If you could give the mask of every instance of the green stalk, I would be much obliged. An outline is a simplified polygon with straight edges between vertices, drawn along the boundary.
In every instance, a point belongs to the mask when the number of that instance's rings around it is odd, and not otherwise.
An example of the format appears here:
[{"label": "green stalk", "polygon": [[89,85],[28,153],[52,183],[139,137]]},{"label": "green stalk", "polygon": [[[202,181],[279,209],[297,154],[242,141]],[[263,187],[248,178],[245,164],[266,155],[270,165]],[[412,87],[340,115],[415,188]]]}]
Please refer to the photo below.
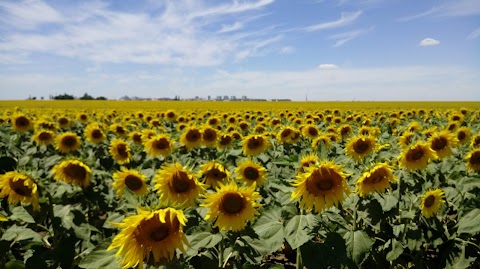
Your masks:
[{"label": "green stalk", "polygon": [[224,241],[225,237],[224,239],[222,235],[222,239],[219,244],[218,255],[218,260],[219,258],[218,264],[218,268],[222,268],[223,264],[224,256],[224,247],[225,249]]},{"label": "green stalk", "polygon": [[300,247],[298,247],[296,251],[296,269],[302,269],[304,268],[303,263]]}]

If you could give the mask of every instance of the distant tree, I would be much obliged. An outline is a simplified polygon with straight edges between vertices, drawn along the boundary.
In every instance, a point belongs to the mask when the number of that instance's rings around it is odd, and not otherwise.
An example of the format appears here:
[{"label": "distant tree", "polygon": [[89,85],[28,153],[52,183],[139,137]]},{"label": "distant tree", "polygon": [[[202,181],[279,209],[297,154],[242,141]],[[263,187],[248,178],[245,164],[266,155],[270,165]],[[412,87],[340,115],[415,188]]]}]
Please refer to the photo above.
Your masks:
[{"label": "distant tree", "polygon": [[101,97],[97,97],[96,100],[107,100],[107,98],[103,96],[99,96]]},{"label": "distant tree", "polygon": [[86,93],[81,97],[78,99],[82,100],[94,100],[95,98],[87,93]]},{"label": "distant tree", "polygon": [[62,95],[53,96],[53,99],[56,100],[74,100],[75,98],[73,95],[69,95],[65,93]]}]

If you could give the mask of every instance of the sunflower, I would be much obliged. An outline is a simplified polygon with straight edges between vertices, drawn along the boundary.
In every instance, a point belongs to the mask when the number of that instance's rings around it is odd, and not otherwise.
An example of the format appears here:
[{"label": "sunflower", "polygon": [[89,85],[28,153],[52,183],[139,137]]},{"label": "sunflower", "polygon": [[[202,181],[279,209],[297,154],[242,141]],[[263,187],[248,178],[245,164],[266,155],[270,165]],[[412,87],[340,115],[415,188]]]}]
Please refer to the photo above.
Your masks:
[{"label": "sunflower", "polygon": [[351,125],[347,124],[344,124],[338,128],[338,132],[341,136],[344,139],[348,137],[353,133],[353,129],[352,129]]},{"label": "sunflower", "polygon": [[115,138],[110,142],[109,151],[109,152],[112,157],[117,163],[122,165],[130,162],[132,156],[130,147],[127,143],[127,142],[122,139]]},{"label": "sunflower", "polygon": [[186,127],[180,138],[180,142],[189,150],[194,149],[192,148],[200,147],[202,143],[202,134],[200,129],[194,126]]},{"label": "sunflower", "polygon": [[227,148],[232,146],[233,138],[230,134],[226,134],[220,134],[218,139],[217,142],[217,149],[219,150],[223,150]]},{"label": "sunflower", "polygon": [[428,163],[431,159],[435,159],[437,157],[435,151],[431,149],[429,145],[425,142],[420,141],[413,145],[405,149],[400,155],[400,167],[406,167],[409,171],[417,170],[421,170],[427,167]]},{"label": "sunflower", "polygon": [[210,117],[207,121],[208,125],[210,125],[212,127],[216,127],[220,125],[221,123],[221,121],[219,117],[214,116]]},{"label": "sunflower", "polygon": [[413,132],[407,131],[406,130],[398,139],[398,143],[402,148],[409,147],[414,141],[415,135]]},{"label": "sunflower", "polygon": [[258,192],[255,192],[256,184],[246,187],[238,187],[234,181],[230,181],[226,186],[219,182],[219,187],[216,188],[216,192],[207,194],[204,201],[205,202],[199,206],[210,208],[205,217],[206,220],[212,220],[214,223],[213,227],[217,227],[221,230],[228,231],[242,231],[246,226],[248,221],[252,222],[255,216],[260,214],[256,209],[262,205],[256,202],[261,196]]},{"label": "sunflower", "polygon": [[204,164],[200,166],[199,176],[204,178],[205,179],[201,182],[209,186],[217,187],[219,183],[223,182],[228,178],[230,178],[230,173],[223,165],[218,162],[214,161],[212,161]]},{"label": "sunflower", "polygon": [[71,126],[73,123],[69,118],[65,117],[59,117],[57,121],[58,124],[60,128],[64,128],[63,129],[71,127]]},{"label": "sunflower", "polygon": [[12,125],[13,130],[16,132],[23,133],[21,132],[26,132],[33,128],[33,124],[32,120],[27,117],[26,115],[22,114],[17,114],[13,116]]},{"label": "sunflower", "polygon": [[422,130],[422,126],[419,122],[415,121],[414,121],[410,123],[407,128],[407,131],[412,132],[417,132]]},{"label": "sunflower", "polygon": [[457,141],[458,139],[459,144],[464,144],[471,140],[471,130],[469,127],[463,126],[458,129],[456,133]]},{"label": "sunflower", "polygon": [[88,122],[88,115],[86,113],[82,112],[83,113],[78,113],[76,119],[77,117],[77,120],[81,122],[83,124],[89,123]]},{"label": "sunflower", "polygon": [[248,135],[242,139],[242,143],[243,153],[246,156],[256,156],[265,151],[270,145],[270,143],[267,137],[263,135]]},{"label": "sunflower", "polygon": [[51,171],[55,180],[73,184],[85,188],[89,185],[92,173],[90,168],[82,162],[78,160],[65,160],[60,163],[54,166]]},{"label": "sunflower", "polygon": [[37,190],[37,185],[29,176],[16,171],[10,171],[0,176],[0,198],[8,197],[8,204],[14,205],[20,203],[23,205],[31,204],[34,210],[39,210],[39,194]]},{"label": "sunflower", "polygon": [[363,174],[356,182],[356,187],[355,191],[362,197],[364,197],[371,193],[377,192],[378,193],[384,193],[386,189],[391,189],[390,183],[396,181],[396,179],[392,173],[392,167],[385,163],[378,163],[371,169]]},{"label": "sunflower", "polygon": [[318,213],[335,205],[336,206],[344,200],[344,194],[348,194],[350,192],[345,177],[347,176],[341,170],[342,167],[331,162],[327,162],[306,168],[306,172],[302,172],[298,174],[292,183],[292,186],[296,187],[291,196],[292,201],[301,198],[299,206],[309,212],[313,209]]},{"label": "sunflower", "polygon": [[63,153],[68,153],[76,151],[80,146],[81,144],[81,139],[79,136],[72,132],[67,132],[60,134],[56,139],[56,149]]},{"label": "sunflower", "polygon": [[302,157],[300,161],[300,171],[305,172],[308,167],[313,165],[317,165],[319,162],[320,161],[318,155],[314,153],[312,153]]},{"label": "sunflower", "polygon": [[182,211],[171,208],[166,208],[153,211],[148,211],[140,209],[138,215],[126,217],[121,223],[112,223],[123,230],[116,235],[111,244],[107,250],[117,249],[116,257],[121,257],[120,264],[123,268],[143,268],[144,260],[148,261],[152,255],[156,263],[160,263],[163,259],[169,261],[173,259],[177,248],[185,253],[184,244],[188,246],[188,241],[183,231],[185,225],[187,220]]},{"label": "sunflower", "polygon": [[160,199],[164,202],[170,201],[175,203],[182,204],[185,206],[190,206],[194,205],[196,200],[204,190],[204,185],[198,181],[195,175],[189,170],[183,167],[180,163],[177,162],[173,164],[165,164],[154,178],[156,184],[155,184],[154,188],[160,196]]},{"label": "sunflower", "polygon": [[47,130],[39,130],[32,136],[32,140],[38,145],[48,145],[52,143],[55,138],[55,134],[53,131]]},{"label": "sunflower", "polygon": [[430,218],[431,217],[438,212],[442,204],[445,203],[444,197],[445,193],[444,194],[443,190],[437,188],[437,189],[430,190],[426,192],[426,193],[422,198],[422,200],[420,206],[422,215],[426,217],[426,218]]},{"label": "sunflower", "polygon": [[165,135],[161,134],[153,137],[146,141],[144,146],[147,153],[147,155],[155,157],[156,156],[161,156],[165,157],[169,155],[172,151],[174,146],[172,141]]},{"label": "sunflower", "polygon": [[480,149],[475,149],[471,151],[470,151],[467,156],[466,159],[467,165],[467,169],[473,172],[480,172]]},{"label": "sunflower", "polygon": [[217,130],[209,126],[205,126],[207,127],[202,128],[202,144],[207,147],[211,147],[216,145],[218,137],[218,135]]},{"label": "sunflower", "polygon": [[135,194],[140,196],[144,195],[148,193],[148,186],[146,182],[146,176],[141,173],[137,170],[131,169],[127,169],[122,166],[121,171],[113,172],[113,187],[119,196],[123,196],[126,187]]},{"label": "sunflower", "polygon": [[263,186],[266,176],[267,169],[262,166],[258,163],[248,159],[247,159],[238,164],[238,165],[235,169],[236,179],[244,182],[248,185],[252,185],[254,182],[258,186]]},{"label": "sunflower", "polygon": [[170,122],[175,122],[178,116],[176,112],[173,110],[167,110],[165,113],[165,119]]},{"label": "sunflower", "polygon": [[454,147],[458,142],[458,141],[455,136],[455,134],[453,134],[447,131],[442,131],[442,132],[434,134],[430,137],[429,141],[431,149],[433,149],[438,157],[439,158],[444,158],[452,154],[452,147]]},{"label": "sunflower", "polygon": [[86,125],[88,126],[84,129],[84,135],[87,141],[94,144],[101,144],[106,138],[106,136],[99,124],[93,123],[93,124]]},{"label": "sunflower", "polygon": [[473,136],[471,140],[471,147],[474,148],[479,148],[480,146],[480,134],[476,134],[478,135]]},{"label": "sunflower", "polygon": [[324,144],[326,149],[329,149],[331,146],[331,140],[329,136],[323,134],[321,135],[320,135],[313,140],[311,145],[313,149],[317,150],[321,142],[322,143]]},{"label": "sunflower", "polygon": [[2,214],[0,212],[0,221],[8,221],[8,218]]},{"label": "sunflower", "polygon": [[276,140],[281,143],[290,143],[294,134],[294,130],[293,128],[288,126],[284,126],[277,132],[276,136]]},{"label": "sunflower", "polygon": [[358,136],[350,139],[348,141],[345,146],[346,154],[358,161],[361,161],[364,157],[369,155],[374,151],[376,143],[376,139],[374,137],[370,136]]},{"label": "sunflower", "polygon": [[142,137],[142,133],[139,131],[131,131],[128,136],[131,141],[135,144],[138,145],[142,145],[143,143]]},{"label": "sunflower", "polygon": [[117,137],[122,137],[127,135],[127,130],[122,125],[118,124],[114,124],[110,126],[110,130],[115,133]]},{"label": "sunflower", "polygon": [[307,124],[302,128],[302,132],[303,136],[310,140],[312,140],[318,136],[319,135],[319,131],[315,125],[311,124]]}]

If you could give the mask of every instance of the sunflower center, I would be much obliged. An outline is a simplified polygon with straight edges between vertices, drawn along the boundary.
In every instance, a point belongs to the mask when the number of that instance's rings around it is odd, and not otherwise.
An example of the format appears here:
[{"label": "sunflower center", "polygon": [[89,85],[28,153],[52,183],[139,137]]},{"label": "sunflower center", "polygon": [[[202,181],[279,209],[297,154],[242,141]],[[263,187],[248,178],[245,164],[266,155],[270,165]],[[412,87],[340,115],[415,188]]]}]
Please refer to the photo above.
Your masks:
[{"label": "sunflower center", "polygon": [[409,151],[407,154],[406,159],[409,161],[414,162],[420,160],[424,156],[424,152],[422,148],[420,147],[418,147],[414,149]]},{"label": "sunflower center", "polygon": [[247,147],[250,149],[256,149],[262,146],[263,142],[263,138],[261,137],[252,137],[252,138],[248,140]]},{"label": "sunflower center", "polygon": [[67,147],[74,147],[76,145],[77,141],[75,137],[73,136],[67,136],[62,139],[62,145],[66,146]]},{"label": "sunflower center", "polygon": [[355,142],[353,146],[354,146],[354,151],[359,154],[363,154],[363,153],[367,152],[370,146],[368,142],[367,141],[359,140]]},{"label": "sunflower center", "polygon": [[170,118],[174,118],[175,117],[175,113],[173,112],[169,112],[168,114],[167,112],[167,117]]},{"label": "sunflower center", "polygon": [[87,120],[87,116],[82,114],[80,117],[81,120],[86,121]]},{"label": "sunflower center", "polygon": [[429,207],[430,207],[434,204],[435,200],[435,196],[433,195],[428,196],[425,200],[424,205],[424,206],[428,208]]},{"label": "sunflower center", "polygon": [[53,136],[49,133],[47,132],[44,132],[40,133],[38,137],[39,139],[39,140],[43,141],[47,141],[51,139],[52,137]]},{"label": "sunflower center", "polygon": [[432,145],[432,149],[436,151],[444,149],[447,145],[448,141],[443,137],[439,137],[435,139],[434,138]]},{"label": "sunflower center", "polygon": [[457,137],[459,141],[463,141],[466,137],[466,133],[464,131],[460,131],[457,136]]},{"label": "sunflower center", "polygon": [[197,130],[189,130],[187,134],[186,133],[186,138],[188,141],[195,142],[199,140],[201,136],[200,132]]},{"label": "sunflower center", "polygon": [[323,178],[320,180],[316,181],[316,185],[319,190],[326,191],[331,190],[334,185],[334,183],[332,179],[330,178]]},{"label": "sunflower center", "polygon": [[286,129],[281,132],[281,136],[282,138],[286,138],[286,137],[290,136],[291,132],[291,131],[290,129]]},{"label": "sunflower center", "polygon": [[223,211],[227,213],[228,214],[235,214],[241,212],[244,207],[244,199],[240,194],[236,193],[227,193],[223,196],[222,201],[222,205]]},{"label": "sunflower center", "polygon": [[209,119],[209,124],[212,125],[216,125],[217,123],[217,119],[213,118],[214,119]]},{"label": "sunflower center", "polygon": [[385,172],[382,169],[381,171],[377,170],[364,180],[364,183],[367,184],[372,184],[372,185],[380,182],[385,178],[386,178]]},{"label": "sunflower center", "polygon": [[215,131],[210,129],[206,129],[203,134],[203,139],[207,141],[215,141],[216,139],[216,133]]},{"label": "sunflower center", "polygon": [[68,164],[64,169],[64,174],[69,178],[74,180],[81,181],[85,179],[87,174],[87,172],[85,168],[77,164]]},{"label": "sunflower center", "polygon": [[222,136],[220,139],[220,144],[224,146],[229,145],[231,143],[232,139],[230,136]]},{"label": "sunflower center", "polygon": [[127,158],[128,156],[127,146],[124,144],[118,144],[116,148],[118,153],[118,155],[119,155],[124,158]]},{"label": "sunflower center", "polygon": [[312,136],[316,136],[318,135],[318,131],[317,129],[313,127],[309,127],[308,132],[309,135]]},{"label": "sunflower center", "polygon": [[125,129],[121,126],[117,126],[116,128],[116,132],[119,134],[124,134],[125,133]]},{"label": "sunflower center", "polygon": [[130,190],[135,191],[140,189],[143,185],[143,181],[139,178],[137,176],[131,175],[127,175],[125,179],[125,184]]},{"label": "sunflower center", "polygon": [[244,174],[247,179],[250,180],[254,181],[258,179],[259,177],[259,173],[258,169],[257,169],[253,167],[246,167],[244,170]]},{"label": "sunflower center", "polygon": [[350,133],[351,132],[350,128],[346,127],[345,127],[341,129],[341,135],[345,136],[346,135]]},{"label": "sunflower center", "polygon": [[207,177],[219,180],[217,179],[222,179],[226,177],[226,175],[225,173],[221,171],[216,168],[212,168],[214,169],[210,169],[207,173]]},{"label": "sunflower center", "polygon": [[157,242],[164,240],[169,234],[169,229],[167,225],[161,225],[150,233],[150,239]]},{"label": "sunflower center", "polygon": [[60,118],[59,121],[58,121],[60,125],[67,125],[69,123],[68,119],[64,118]]},{"label": "sunflower center", "polygon": [[26,117],[22,116],[20,117],[18,117],[15,121],[15,125],[21,127],[25,127],[29,125],[30,123],[30,122]]},{"label": "sunflower center", "polygon": [[30,197],[32,193],[32,190],[28,187],[24,185],[25,181],[24,179],[19,179],[16,181],[11,180],[10,183],[10,188],[16,193],[22,196],[25,196]]},{"label": "sunflower center", "polygon": [[186,192],[190,189],[190,180],[186,172],[180,171],[173,175],[173,187],[177,193],[181,193]]},{"label": "sunflower center", "polygon": [[469,159],[470,164],[475,165],[480,165],[480,151],[475,151],[477,152],[474,152],[471,156],[470,161]]},{"label": "sunflower center", "polygon": [[95,139],[100,139],[102,136],[102,132],[100,130],[96,129],[92,131],[91,136]]},{"label": "sunflower center", "polygon": [[156,141],[155,140],[154,146],[155,148],[160,150],[167,149],[168,149],[170,145],[169,141],[165,138],[162,138],[160,139]]}]

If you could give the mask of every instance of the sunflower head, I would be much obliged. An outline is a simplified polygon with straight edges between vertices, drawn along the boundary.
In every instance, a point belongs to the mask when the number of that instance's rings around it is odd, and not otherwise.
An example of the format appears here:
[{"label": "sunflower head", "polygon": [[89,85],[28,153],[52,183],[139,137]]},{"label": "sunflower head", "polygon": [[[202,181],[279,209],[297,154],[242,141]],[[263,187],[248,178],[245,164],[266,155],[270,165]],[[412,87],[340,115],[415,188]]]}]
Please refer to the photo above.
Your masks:
[{"label": "sunflower head", "polygon": [[398,144],[403,148],[408,147],[413,144],[413,143],[415,139],[415,133],[409,131],[405,131],[398,139]]},{"label": "sunflower head", "polygon": [[63,153],[68,153],[76,151],[80,146],[81,144],[81,139],[79,136],[72,132],[66,132],[57,136],[56,141],[56,149]]},{"label": "sunflower head", "polygon": [[233,139],[232,135],[228,134],[229,133],[225,133],[220,135],[217,141],[217,148],[218,150],[222,150],[228,148],[232,146],[233,142],[234,139]]},{"label": "sunflower head", "polygon": [[202,207],[207,207],[209,210],[206,215],[205,220],[211,220],[215,223],[213,226],[225,231],[242,231],[246,226],[248,221],[253,221],[254,217],[260,213],[256,209],[261,206],[257,201],[261,197],[259,193],[255,191],[256,186],[253,184],[248,187],[238,187],[234,181],[230,181],[228,185],[219,184],[215,193],[206,194]]},{"label": "sunflower head", "polygon": [[422,215],[426,217],[426,218],[430,218],[431,217],[439,211],[442,204],[445,203],[444,198],[445,193],[440,189],[434,189],[426,192],[426,193],[422,198],[422,200],[420,206]]},{"label": "sunflower head", "polygon": [[80,187],[85,188],[89,186],[92,173],[90,168],[82,162],[78,160],[66,160],[56,165],[52,168],[51,173],[53,174],[53,178],[58,181],[64,181],[64,182],[80,186]]},{"label": "sunflower head", "polygon": [[15,132],[20,132],[18,133],[26,132],[33,128],[33,123],[31,119],[24,114],[17,114],[13,116],[12,123],[12,127]]},{"label": "sunflower head", "polygon": [[469,152],[466,158],[466,162],[467,168],[469,171],[476,172],[480,172],[480,149],[476,148],[478,149],[473,149],[473,150]]},{"label": "sunflower head", "polygon": [[139,131],[133,131],[129,133],[129,137],[132,142],[137,145],[142,145],[143,143],[142,137],[142,133]]},{"label": "sunflower head", "polygon": [[178,116],[178,114],[173,110],[167,110],[165,113],[165,119],[170,122],[175,122]]},{"label": "sunflower head", "polygon": [[249,135],[245,137],[244,137],[242,141],[242,145],[243,153],[246,156],[256,156],[263,152],[270,146],[270,143],[269,138],[263,135]]},{"label": "sunflower head", "polygon": [[318,165],[318,164],[320,160],[317,154],[313,153],[312,153],[302,157],[300,161],[300,170],[301,172],[305,172],[308,167],[311,166]]},{"label": "sunflower head", "polygon": [[368,171],[363,173],[363,175],[357,180],[355,192],[356,192],[363,197],[375,192],[380,193],[384,193],[386,190],[391,188],[390,184],[396,180],[392,173],[392,167],[385,163],[379,163],[372,168]]},{"label": "sunflower head", "polygon": [[302,130],[303,136],[310,140],[312,140],[317,137],[320,133],[318,129],[315,125],[311,124],[306,124],[308,125],[303,126]]},{"label": "sunflower head", "polygon": [[24,205],[28,205],[31,204],[34,210],[39,210],[39,194],[37,190],[37,186],[35,182],[28,175],[15,171],[10,171],[0,176],[0,198],[8,197],[8,204],[14,205],[20,203]]},{"label": "sunflower head", "polygon": [[47,130],[39,130],[32,136],[32,140],[38,145],[47,145],[51,144],[54,140],[55,138],[55,134],[53,131]]},{"label": "sunflower head", "polygon": [[137,215],[127,217],[120,223],[114,223],[114,225],[122,229],[120,233],[116,235],[111,244],[107,250],[118,249],[116,256],[121,258],[120,265],[124,268],[143,268],[144,261],[148,262],[152,255],[155,263],[159,263],[163,261],[170,261],[175,257],[176,248],[185,253],[184,245],[188,245],[188,241],[183,231],[183,229],[186,224],[187,220],[182,211],[171,208],[165,208],[154,211],[146,211],[141,209]]},{"label": "sunflower head", "polygon": [[127,142],[122,139],[116,138],[111,141],[110,144],[109,148],[109,152],[111,156],[117,163],[122,164],[126,164],[130,162],[132,156],[130,147],[127,143]]},{"label": "sunflower head", "polygon": [[122,166],[121,171],[113,172],[113,187],[119,196],[123,196],[124,192],[126,188],[132,192],[137,195],[142,196],[148,193],[148,186],[146,180],[146,176],[137,170],[131,169],[127,169]]},{"label": "sunflower head", "polygon": [[127,131],[125,127],[119,124],[114,124],[110,126],[110,130],[114,133],[115,133],[117,137],[123,137],[127,135]]},{"label": "sunflower head", "polygon": [[458,129],[456,133],[456,137],[458,141],[460,144],[464,144],[471,140],[471,130],[469,127],[463,126]]},{"label": "sunflower head", "polygon": [[165,164],[154,178],[155,184],[154,188],[160,196],[160,199],[164,202],[172,202],[179,205],[188,206],[193,206],[196,200],[200,195],[204,191],[205,187],[190,170],[182,166],[179,162],[172,164]]},{"label": "sunflower head", "polygon": [[346,179],[346,175],[341,170],[341,166],[337,165],[332,162],[325,162],[315,166],[308,167],[306,172],[300,172],[292,183],[292,185],[297,188],[293,192],[291,198],[292,201],[300,198],[300,207],[305,209],[308,212],[314,209],[317,213],[343,202],[344,198],[344,194],[350,193]]},{"label": "sunflower head", "polygon": [[345,149],[346,147],[346,154],[358,161],[361,161],[364,157],[369,155],[374,151],[376,143],[376,139],[374,137],[370,136],[357,136],[359,137],[354,137],[349,140],[346,144]]},{"label": "sunflower head", "polygon": [[62,116],[57,119],[57,122],[59,127],[64,129],[67,128],[71,127],[72,123],[73,125],[72,119],[71,121],[68,117]]},{"label": "sunflower head", "polygon": [[216,145],[218,137],[218,135],[217,130],[209,126],[202,128],[202,144],[207,147],[211,147]]},{"label": "sunflower head", "polygon": [[219,183],[221,183],[230,178],[230,172],[220,163],[215,161],[204,163],[200,168],[199,176],[204,178],[202,182],[206,185],[209,186],[217,187]]},{"label": "sunflower head", "polygon": [[258,186],[262,186],[266,178],[266,174],[267,170],[262,166],[258,163],[248,159],[246,159],[240,163],[235,169],[236,179],[241,181],[248,185],[256,184]]},{"label": "sunflower head", "polygon": [[145,150],[147,153],[147,155],[155,157],[156,156],[162,156],[164,157],[169,156],[173,149],[173,143],[170,139],[170,138],[165,135],[161,134],[162,135],[157,135],[151,138],[145,142]]},{"label": "sunflower head", "polygon": [[411,171],[417,170],[421,170],[426,168],[430,160],[437,158],[435,151],[431,149],[429,145],[425,142],[417,142],[417,143],[407,148],[401,153],[400,158],[400,166],[406,168]]},{"label": "sunflower head", "polygon": [[293,128],[288,126],[285,126],[279,130],[276,136],[276,140],[281,143],[290,143],[294,134],[294,130]]},{"label": "sunflower head", "polygon": [[452,154],[452,147],[454,147],[458,142],[454,134],[447,131],[442,131],[442,132],[434,134],[430,137],[429,142],[431,149],[433,149],[438,157],[440,158],[444,158]]},{"label": "sunflower head", "polygon": [[95,123],[94,124],[90,124],[85,128],[84,133],[86,140],[94,144],[101,144],[106,138],[106,136],[100,125],[99,125]]},{"label": "sunflower head", "polygon": [[353,130],[351,126],[352,125],[346,124],[344,125],[343,125],[338,128],[338,132],[341,136],[344,139],[348,137],[353,133]]},{"label": "sunflower head", "polygon": [[320,135],[313,140],[311,145],[313,149],[317,150],[320,145],[320,143],[323,143],[326,149],[330,149],[331,145],[331,141],[332,142],[329,136],[324,134]]},{"label": "sunflower head", "polygon": [[180,142],[189,150],[199,147],[202,145],[202,136],[201,129],[198,128],[194,126],[186,127],[180,138]]}]

